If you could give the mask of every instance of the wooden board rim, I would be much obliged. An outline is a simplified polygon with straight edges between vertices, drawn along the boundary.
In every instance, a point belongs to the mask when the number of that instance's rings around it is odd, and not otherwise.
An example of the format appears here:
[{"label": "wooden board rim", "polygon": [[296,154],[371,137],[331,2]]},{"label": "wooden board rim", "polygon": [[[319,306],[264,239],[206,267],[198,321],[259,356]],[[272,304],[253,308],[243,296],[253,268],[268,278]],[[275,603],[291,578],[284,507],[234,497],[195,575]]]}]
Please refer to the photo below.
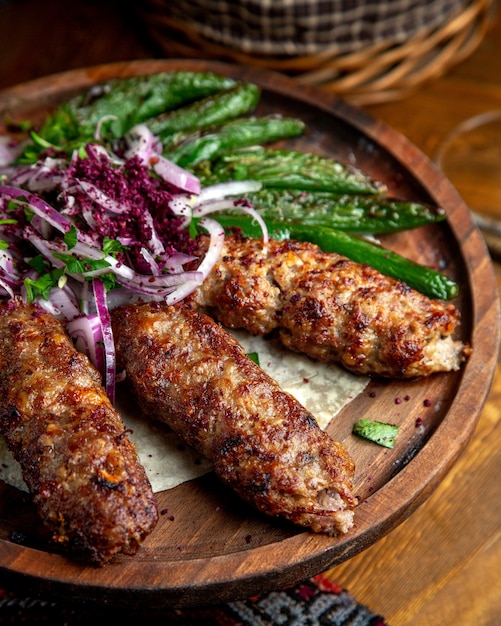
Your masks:
[{"label": "wooden board rim", "polygon": [[[24,587],[40,589],[58,596],[69,591],[75,598],[101,597],[103,602],[124,605],[128,603],[128,592],[133,590],[157,606],[190,606],[202,601],[225,601],[258,593],[267,588],[292,584],[303,577],[323,570],[354,555],[394,528],[413,512],[433,491],[463,451],[471,437],[489,389],[497,359],[500,314],[496,283],[485,244],[461,198],[439,171],[421,152],[395,131],[343,100],[313,88],[301,88],[301,94],[292,80],[253,69],[198,61],[158,60],[119,63],[66,72],[13,87],[0,93],[0,109],[16,100],[22,101],[40,91],[48,96],[59,91],[62,85],[85,87],[104,77],[156,72],[168,69],[205,69],[242,76],[249,80],[270,85],[282,94],[316,104],[369,137],[402,164],[430,194],[449,207],[450,225],[468,267],[471,294],[473,355],[463,369],[459,387],[448,414],[430,439],[413,459],[385,485],[365,500],[361,507],[356,543],[350,535],[335,542],[328,538],[302,533],[284,540],[273,551],[273,567],[266,564],[270,545],[246,550],[244,559],[237,553],[197,560],[188,564],[181,560],[170,563],[138,560],[129,570],[128,562],[110,566],[114,571],[113,580],[106,575],[106,585],[99,584],[100,571],[70,563],[65,558],[0,540],[0,574]],[[469,409],[470,416],[458,431],[453,417]],[[443,443],[452,433],[456,443],[436,460],[437,450],[443,453]],[[408,480],[422,465],[429,469],[424,480]],[[377,512],[389,506],[391,501],[392,511],[380,520],[372,518]]]}]

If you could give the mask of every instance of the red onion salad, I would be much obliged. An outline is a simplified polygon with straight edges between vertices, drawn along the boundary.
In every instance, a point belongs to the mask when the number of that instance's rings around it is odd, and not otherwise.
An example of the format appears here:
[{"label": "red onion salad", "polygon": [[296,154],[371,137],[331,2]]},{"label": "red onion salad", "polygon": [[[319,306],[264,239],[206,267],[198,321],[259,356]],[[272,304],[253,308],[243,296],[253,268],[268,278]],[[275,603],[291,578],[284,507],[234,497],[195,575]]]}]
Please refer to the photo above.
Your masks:
[{"label": "red onion salad", "polygon": [[[12,298],[16,296],[38,303],[64,322],[78,349],[85,353],[102,374],[107,393],[113,403],[117,377],[110,312],[114,307],[140,300],[163,300],[171,304],[179,302],[199,286],[220,256],[224,240],[224,229],[210,214],[226,209],[238,209],[253,216],[261,225],[264,243],[267,239],[266,225],[248,203],[234,199],[259,188],[259,184],[252,181],[231,182],[202,188],[197,176],[162,157],[162,145],[146,126],[140,125],[131,130],[125,138],[125,150],[113,152],[96,143],[74,152],[69,159],[52,154],[30,166],[6,164],[0,170],[0,297]],[[195,272],[184,267],[198,257],[191,227],[193,217],[199,218],[198,225],[209,235],[209,247]]]}]

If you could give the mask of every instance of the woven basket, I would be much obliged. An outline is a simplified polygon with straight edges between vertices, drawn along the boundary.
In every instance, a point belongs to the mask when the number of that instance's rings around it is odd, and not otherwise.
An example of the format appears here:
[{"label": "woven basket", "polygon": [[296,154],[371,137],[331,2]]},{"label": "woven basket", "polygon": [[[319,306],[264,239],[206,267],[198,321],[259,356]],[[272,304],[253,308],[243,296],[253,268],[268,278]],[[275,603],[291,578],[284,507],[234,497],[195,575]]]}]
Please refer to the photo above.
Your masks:
[{"label": "woven basket", "polygon": [[230,61],[285,73],[296,78],[299,83],[321,86],[358,104],[369,104],[398,99],[426,81],[439,76],[472,53],[481,41],[493,18],[496,0],[301,0],[176,0],[137,0],[134,7],[161,53],[169,57],[200,58]]}]

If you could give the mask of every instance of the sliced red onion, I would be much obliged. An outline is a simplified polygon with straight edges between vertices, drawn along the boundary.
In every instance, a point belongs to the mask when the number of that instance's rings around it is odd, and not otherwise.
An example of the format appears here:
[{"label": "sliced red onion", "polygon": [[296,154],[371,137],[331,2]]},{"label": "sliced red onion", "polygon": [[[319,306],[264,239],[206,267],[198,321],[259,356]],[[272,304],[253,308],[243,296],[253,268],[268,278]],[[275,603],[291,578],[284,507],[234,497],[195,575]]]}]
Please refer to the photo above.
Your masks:
[{"label": "sliced red onion", "polygon": [[132,237],[128,237],[118,236],[117,239],[122,245],[126,247],[131,245],[134,241],[134,240]]},{"label": "sliced red onion", "polygon": [[0,277],[1,283],[1,284],[5,286],[5,289],[11,291],[15,292],[15,291],[20,289],[23,285],[22,281],[15,281],[11,280],[7,277],[3,276]]},{"label": "sliced red onion", "polygon": [[67,253],[67,249],[64,244],[52,241],[48,241],[40,236],[31,229],[26,228],[26,232],[32,231],[29,235],[29,241],[44,257],[48,259],[53,266],[57,268],[63,268],[65,265],[64,261],[55,257],[54,253],[64,254]]},{"label": "sliced red onion", "polygon": [[262,183],[258,181],[248,180],[243,180],[241,181],[230,181],[206,186],[202,188],[199,195],[198,194],[196,205],[209,201],[221,199],[230,196],[244,196],[245,194],[259,191],[262,187]]},{"label": "sliced red onion", "polygon": [[1,290],[5,291],[6,295],[7,295],[11,298],[15,297],[14,296],[14,292],[13,289],[9,283],[2,278],[0,278],[0,290]]},{"label": "sliced red onion", "polygon": [[140,253],[149,269],[151,274],[158,277],[161,273],[160,267],[151,253],[145,248],[141,246]]},{"label": "sliced red onion", "polygon": [[181,301],[197,289],[200,284],[199,282],[190,281],[188,280],[181,285],[176,289],[169,294],[165,296],[164,300],[168,305],[172,305],[177,303]]},{"label": "sliced red onion", "polygon": [[100,317],[96,314],[92,315],[83,315],[72,320],[67,323],[66,327],[70,336],[75,340],[75,345],[78,350],[87,355],[94,366],[102,373],[104,366],[103,352],[101,347],[103,343],[103,335]]},{"label": "sliced red onion", "polygon": [[48,239],[52,231],[52,227],[48,221],[38,215],[33,215],[30,224],[44,239]]},{"label": "sliced red onion", "polygon": [[125,154],[126,159],[136,157],[145,165],[149,165],[149,161],[152,155],[161,153],[161,146],[157,139],[146,125],[142,124],[139,124],[135,126],[126,134],[125,139],[128,145],[128,149]]},{"label": "sliced red onion", "polygon": [[[145,285],[151,288],[150,294],[159,289],[169,289],[177,287],[180,281],[179,274],[168,274],[157,276],[146,274],[140,274],[128,266],[109,255],[104,256],[101,250],[78,241],[71,252],[84,259],[93,260],[102,260],[107,262],[109,266],[86,272],[84,276],[76,274],[70,274],[80,280],[91,278],[95,278],[112,271],[120,280],[120,284],[126,285],[135,290]],[[63,261],[54,256],[54,253],[68,253],[66,246],[59,242],[45,240],[33,232],[30,237],[31,243],[56,267],[62,268],[66,265]],[[199,272],[185,273],[188,280],[199,280]]]},{"label": "sliced red onion", "polygon": [[196,205],[193,210],[193,217],[200,217],[221,211],[238,209],[240,212],[241,206],[237,205],[234,199],[230,198],[219,198],[221,199],[210,200]]},{"label": "sliced red onion", "polygon": [[104,285],[100,280],[97,279],[92,282],[97,311],[101,324],[104,349],[104,384],[106,391],[111,403],[114,404],[115,394],[115,383],[116,361],[115,348],[110,315],[107,304],[106,289]]},{"label": "sliced red onion", "polygon": [[6,249],[0,251],[0,271],[4,274],[7,279],[15,283],[16,283],[20,280],[20,276],[19,272],[16,267],[17,260],[10,250]]},{"label": "sliced red onion", "polygon": [[34,172],[27,182],[27,185],[30,190],[38,193],[55,189],[58,184],[62,181],[64,175],[62,169],[65,166],[63,160],[47,157],[38,168],[34,168]]},{"label": "sliced red onion", "polygon": [[70,280],[68,280],[65,285],[54,289],[51,292],[50,300],[66,321],[71,320],[80,315],[81,313],[77,296],[74,289],[75,284],[73,280],[70,287]]},{"label": "sliced red onion", "polygon": [[71,291],[66,287],[53,287],[50,292],[49,298],[46,300],[42,298],[37,299],[38,304],[47,311],[59,319],[61,319],[66,322],[80,315],[80,311]]},{"label": "sliced red onion", "polygon": [[[98,143],[89,143],[84,147],[88,157],[98,161],[102,157],[106,158],[108,161],[119,164],[124,162],[114,154],[110,153],[106,148]],[[81,156],[75,151],[72,156],[72,159],[77,159]]]},{"label": "sliced red onion", "polygon": [[124,278],[123,276],[116,276],[116,279],[119,284],[130,289],[135,292],[153,296],[159,295],[160,296],[167,295],[186,282],[192,283],[198,286],[202,283],[204,277],[201,271],[185,272],[173,274],[166,274],[158,277],[136,274],[133,279]]},{"label": "sliced red onion", "polygon": [[106,271],[112,271],[116,275],[128,280],[135,280],[138,274],[130,267],[119,261],[111,256],[106,256],[102,259],[110,265],[110,269]]},{"label": "sliced red onion", "polygon": [[0,185],[0,194],[14,199],[20,197],[24,198],[32,211],[41,218],[45,220],[52,226],[63,233],[70,231],[73,226],[73,222],[68,218],[57,211],[41,198],[23,189],[15,187]]},{"label": "sliced red onion", "polygon": [[182,193],[184,194],[174,194],[168,204],[169,207],[173,214],[182,218],[181,228],[186,228],[191,221],[193,205],[197,196],[189,195]]},{"label": "sliced red onion", "polygon": [[166,251],[160,238],[157,233],[155,228],[153,219],[151,215],[147,210],[143,214],[143,218],[145,222],[151,231],[150,241],[148,242],[153,253],[159,255]]},{"label": "sliced red onion", "polygon": [[82,216],[83,218],[87,224],[91,229],[95,229],[96,225],[96,222],[93,215],[92,210],[88,207],[84,205],[81,209]]},{"label": "sliced red onion", "polygon": [[13,168],[10,172],[6,172],[7,176],[6,180],[8,180],[10,184],[14,186],[18,186],[23,185],[27,183],[31,177],[33,173],[32,168],[34,166],[26,166],[22,167]]},{"label": "sliced red onion", "polygon": [[11,199],[18,197],[27,197],[31,195],[29,191],[16,186],[8,185],[0,185],[0,195],[5,196]]},{"label": "sliced red onion", "polygon": [[72,210],[74,209],[76,204],[76,200],[74,195],[71,194],[74,192],[66,194],[60,194],[62,195],[60,197],[64,198],[65,206],[62,210],[61,212],[63,213],[67,213],[71,214]]},{"label": "sliced red onion", "polygon": [[61,183],[64,177],[64,171],[65,163],[60,159],[55,159],[51,157],[47,157],[43,162],[27,166],[25,165],[18,166],[9,173],[8,178],[10,185],[17,186],[23,185],[33,192],[40,192],[52,190]]},{"label": "sliced red onion", "polygon": [[100,118],[97,123],[94,135],[94,139],[99,142],[102,138],[101,132],[103,124],[104,124],[109,121],[113,121],[118,119],[118,117],[114,115],[108,114],[110,115],[105,115]]},{"label": "sliced red onion", "polygon": [[47,312],[56,317],[60,318],[59,313],[50,300],[46,300],[43,298],[37,298],[36,301],[39,306]]},{"label": "sliced red onion", "polygon": [[216,221],[205,217],[200,220],[199,225],[205,229],[210,234],[209,246],[201,264],[198,268],[198,271],[201,272],[204,280],[211,271],[221,255],[224,243],[225,235],[223,227]]},{"label": "sliced red onion", "polygon": [[160,155],[157,155],[151,158],[151,165],[156,174],[177,188],[197,195],[200,193],[201,188],[200,179],[187,170],[168,160]]},{"label": "sliced red onion", "polygon": [[81,241],[77,241],[75,245],[72,249],[73,253],[83,258],[86,258],[90,260],[100,260],[104,258],[103,251],[99,248],[95,246],[85,242]]},{"label": "sliced red onion", "polygon": [[138,157],[144,165],[152,167],[156,174],[166,181],[179,189],[199,195],[201,187],[199,179],[189,171],[181,167],[162,156],[162,146],[159,140],[146,125],[138,124],[127,133],[126,137],[129,147],[125,154],[126,158],[130,158],[134,156]]},{"label": "sliced red onion", "polygon": [[116,201],[101,190],[95,185],[86,181],[78,180],[78,184],[82,190],[86,193],[89,198],[95,202],[105,210],[115,214],[121,214],[129,212],[129,207]]},{"label": "sliced red onion", "polygon": [[73,227],[73,222],[65,216],[54,209],[46,202],[37,196],[30,194],[27,199],[30,209],[37,215],[48,222],[52,226],[63,233],[69,232]]},{"label": "sliced red onion", "polygon": [[262,231],[264,243],[267,243],[269,239],[269,235],[267,227],[261,215],[250,205],[240,203],[232,199],[229,198],[225,199],[208,201],[197,205],[193,210],[193,217],[199,217],[220,211],[229,210],[237,210],[252,217],[259,225]]},{"label": "sliced red onion", "polygon": [[168,257],[165,264],[166,269],[171,273],[176,273],[182,271],[183,266],[188,263],[195,261],[198,258],[195,256],[186,254],[178,252]]}]

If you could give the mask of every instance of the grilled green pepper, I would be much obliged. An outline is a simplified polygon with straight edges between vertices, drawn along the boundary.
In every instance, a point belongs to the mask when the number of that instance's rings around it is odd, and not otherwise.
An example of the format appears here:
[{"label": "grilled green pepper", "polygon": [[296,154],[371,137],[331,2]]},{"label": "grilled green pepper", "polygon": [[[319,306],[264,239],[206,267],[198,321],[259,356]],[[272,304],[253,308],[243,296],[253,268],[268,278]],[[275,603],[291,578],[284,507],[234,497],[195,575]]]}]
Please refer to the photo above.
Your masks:
[{"label": "grilled green pepper", "polygon": [[290,150],[260,147],[252,150],[242,150],[220,155],[216,159],[208,155],[207,159],[213,158],[212,162],[202,162],[193,170],[205,185],[216,182],[234,180],[257,180],[267,188],[307,191],[322,191],[341,194],[379,194],[385,192],[385,187],[357,169],[341,163],[333,159],[310,153],[306,153]]},{"label": "grilled green pepper", "polygon": [[48,116],[39,130],[32,134],[35,144],[27,147],[20,161],[25,162],[36,162],[40,151],[50,146],[61,149],[72,150],[94,139],[96,128],[100,126],[108,139],[116,139],[122,136],[136,124],[188,103],[231,88],[236,84],[236,80],[208,72],[174,71],[144,76],[110,80],[105,83],[91,87],[88,91],[69,100],[58,107],[52,115]]},{"label": "grilled green pepper", "polygon": [[345,231],[372,234],[384,234],[406,230],[441,221],[446,218],[445,212],[439,208],[426,204],[392,199],[371,195],[334,194],[326,192],[307,192],[294,190],[266,189],[246,194],[246,198],[262,217],[266,219],[330,227]]},{"label": "grilled green pepper", "polygon": [[164,156],[182,167],[192,168],[201,161],[210,160],[227,152],[293,137],[300,135],[305,131],[305,124],[299,119],[270,115],[270,116],[242,118],[231,121],[212,131],[195,133],[174,147],[168,147],[164,152]]},{"label": "grilled green pepper", "polygon": [[168,145],[172,143],[170,138],[176,133],[210,128],[212,126],[218,126],[230,120],[245,115],[257,106],[260,96],[260,90],[257,85],[250,83],[240,83],[232,88],[214,94],[185,106],[180,107],[174,110],[150,119],[145,122],[152,132]]},{"label": "grilled green pepper", "polygon": [[[386,275],[402,281],[414,289],[432,298],[448,300],[457,296],[459,292],[458,284],[441,273],[431,268],[414,262],[400,255],[354,235],[330,228],[319,226],[313,226],[276,221],[265,219],[268,231],[270,237],[280,240],[292,239],[298,241],[308,241],[317,245],[324,251],[340,254],[358,263],[369,265]],[[258,238],[262,236],[262,231],[259,225],[252,217],[220,214],[216,218],[226,230],[235,228],[241,231],[244,236]]]},{"label": "grilled green pepper", "polygon": [[92,88],[88,92],[70,100],[67,104],[68,109],[73,113],[87,133],[93,133],[104,116],[112,115],[118,118],[109,127],[114,137],[121,137],[136,124],[199,99],[235,86],[235,80],[209,72],[173,71],[138,77],[111,80],[102,85]]}]

